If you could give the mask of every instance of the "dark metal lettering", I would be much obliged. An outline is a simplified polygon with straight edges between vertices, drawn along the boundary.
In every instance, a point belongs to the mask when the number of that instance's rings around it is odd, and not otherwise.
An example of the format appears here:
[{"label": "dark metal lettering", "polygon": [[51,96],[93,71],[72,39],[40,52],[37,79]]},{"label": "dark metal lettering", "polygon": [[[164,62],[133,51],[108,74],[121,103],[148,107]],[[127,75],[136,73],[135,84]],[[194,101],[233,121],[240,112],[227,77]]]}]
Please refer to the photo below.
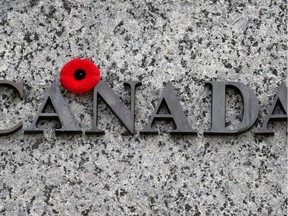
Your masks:
[{"label": "dark metal lettering", "polygon": [[[204,134],[224,134],[222,135],[238,134],[242,133],[248,130],[252,127],[256,120],[258,115],[259,110],[259,106],[257,98],[253,91],[248,87],[242,83],[232,82],[224,82],[212,81],[205,84],[212,87],[212,104],[211,123],[211,127],[209,131],[205,131]],[[240,94],[242,98],[243,102],[243,112],[242,121],[240,125],[237,129],[232,130],[225,127],[226,104],[225,99],[226,87],[230,87],[236,89]]]},{"label": "dark metal lettering", "polygon": [[[59,88],[56,80],[54,80],[50,87],[47,91],[44,101],[37,112],[35,117],[34,118],[32,123],[28,128],[24,129],[24,133],[28,134],[29,133],[43,133],[43,130],[37,128],[37,123],[38,123],[40,119],[57,120],[59,120],[61,124],[61,128],[55,130],[56,134],[82,134],[82,130],[76,125],[70,113],[69,109],[65,106],[65,102],[63,97]],[[52,106],[55,111],[54,113],[46,113],[45,110],[49,103]]]},{"label": "dark metal lettering", "polygon": [[[171,83],[169,82],[166,86],[162,95],[148,123],[140,132],[142,134],[158,134],[158,130],[152,129],[152,124],[153,124],[155,120],[173,121],[176,128],[175,130],[170,131],[170,134],[183,134],[181,135],[190,134],[196,134],[196,131],[192,129],[188,122],[188,121],[181,106],[176,94]],[[166,104],[169,111],[169,113],[167,114],[160,114],[161,107],[165,104],[164,103]]]},{"label": "dark metal lettering", "polygon": [[125,86],[129,86],[131,90],[131,94],[130,111],[129,109],[120,99],[117,95],[106,82],[102,80],[94,89],[93,106],[93,122],[92,129],[88,131],[85,132],[85,134],[103,134],[106,132],[105,131],[97,128],[98,120],[98,96],[102,99],[115,115],[123,124],[129,131],[132,135],[134,132],[135,126],[134,122],[135,116],[135,92],[137,87],[141,85],[141,82],[137,81],[131,81],[124,83]]},{"label": "dark metal lettering", "polygon": [[[23,81],[18,82],[20,83],[11,82],[13,81],[4,80],[0,80],[0,86],[1,86],[11,87],[16,90],[21,98],[23,97]],[[11,134],[22,128],[23,123],[21,121],[14,126],[8,129],[0,129],[0,135],[6,135]]]},{"label": "dark metal lettering", "polygon": [[[287,115],[287,87],[284,82],[282,82],[275,96],[274,101],[271,107],[270,108],[269,112],[265,119],[261,128],[257,131],[256,130],[256,134],[262,134],[273,135],[274,133],[274,131],[267,129],[269,121],[273,121],[286,120],[286,122],[288,118]],[[283,114],[274,114],[275,109],[278,104],[283,112]]]}]

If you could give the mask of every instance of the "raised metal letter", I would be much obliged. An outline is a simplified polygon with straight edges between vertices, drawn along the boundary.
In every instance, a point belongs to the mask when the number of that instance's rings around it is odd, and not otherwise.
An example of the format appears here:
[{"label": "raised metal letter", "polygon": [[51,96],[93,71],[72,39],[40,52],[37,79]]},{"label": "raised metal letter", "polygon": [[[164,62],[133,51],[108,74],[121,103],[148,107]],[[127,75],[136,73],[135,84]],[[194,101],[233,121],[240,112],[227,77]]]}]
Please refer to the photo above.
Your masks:
[{"label": "raised metal letter", "polygon": [[98,118],[98,96],[100,96],[115,115],[124,125],[129,131],[132,135],[134,133],[134,129],[135,127],[134,123],[135,113],[135,93],[136,87],[141,85],[141,82],[137,81],[131,81],[124,83],[124,85],[129,86],[131,90],[131,103],[130,101],[131,110],[129,110],[127,106],[123,103],[107,83],[103,80],[94,88],[93,109],[93,122],[92,129],[88,131],[85,132],[85,134],[103,134],[106,132],[105,131],[97,128]]},{"label": "raised metal letter", "polygon": [[[28,128],[24,129],[24,133],[43,133],[43,130],[37,128],[37,123],[38,123],[40,119],[44,119],[59,120],[61,124],[61,128],[55,130],[56,134],[81,134],[82,130],[75,124],[73,119],[68,108],[65,106],[65,102],[57,83],[56,80],[54,80],[47,92],[44,101],[37,112],[37,113],[33,120],[32,124]],[[44,111],[49,104],[49,102],[55,111],[54,113],[48,113],[44,112]]]},{"label": "raised metal letter", "polygon": [[[242,133],[246,131],[253,126],[257,118],[259,110],[259,106],[257,98],[253,91],[248,87],[242,83],[232,82],[224,82],[213,81],[205,84],[212,86],[212,108],[211,127],[209,131],[205,131],[204,134],[224,134],[222,135],[238,134]],[[237,129],[231,130],[225,127],[225,114],[226,116],[225,97],[226,87],[230,87],[235,89],[239,91],[243,101],[243,112],[242,121],[240,125]]]},{"label": "raised metal letter", "polygon": [[[13,82],[6,80],[0,80],[0,86],[5,86],[14,88],[19,94],[19,95],[22,99],[23,95],[23,81],[21,81],[18,83]],[[22,128],[22,121],[21,121],[15,125],[11,128],[7,129],[0,129],[0,135],[6,135],[11,134]]]},{"label": "raised metal letter", "polygon": [[[288,119],[287,114],[287,87],[283,81],[280,86],[278,91],[275,96],[274,101],[270,109],[268,114],[265,119],[262,126],[256,133],[257,134],[263,134],[272,135],[275,133],[267,128],[269,121],[284,120],[288,121],[286,120]],[[273,114],[278,103],[284,113],[282,114]]]},{"label": "raised metal letter", "polygon": [[[171,83],[169,82],[166,86],[164,90],[164,92],[159,101],[157,106],[150,119],[148,123],[140,132],[142,134],[158,134],[158,130],[152,129],[152,125],[155,120],[158,120],[173,121],[176,127],[176,129],[172,131],[170,131],[170,134],[196,134],[196,131],[192,129],[188,122],[188,121],[181,106],[176,94]],[[166,114],[161,114],[159,113],[161,108],[165,102],[170,113]]]}]

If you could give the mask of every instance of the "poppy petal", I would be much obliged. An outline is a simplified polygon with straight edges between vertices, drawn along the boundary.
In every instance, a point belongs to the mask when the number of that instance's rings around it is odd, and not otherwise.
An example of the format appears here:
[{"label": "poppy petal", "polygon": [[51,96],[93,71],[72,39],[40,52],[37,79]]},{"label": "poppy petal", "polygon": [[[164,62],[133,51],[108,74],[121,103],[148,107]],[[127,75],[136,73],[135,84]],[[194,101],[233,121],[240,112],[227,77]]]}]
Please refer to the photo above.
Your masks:
[{"label": "poppy petal", "polygon": [[[82,59],[76,58],[72,60],[65,64],[61,70],[60,81],[63,87],[67,88],[69,90],[74,93],[78,94],[82,94],[92,89],[97,85],[100,80],[100,71],[96,65],[88,59]],[[79,70],[81,75],[79,76],[75,73],[79,73]]]}]

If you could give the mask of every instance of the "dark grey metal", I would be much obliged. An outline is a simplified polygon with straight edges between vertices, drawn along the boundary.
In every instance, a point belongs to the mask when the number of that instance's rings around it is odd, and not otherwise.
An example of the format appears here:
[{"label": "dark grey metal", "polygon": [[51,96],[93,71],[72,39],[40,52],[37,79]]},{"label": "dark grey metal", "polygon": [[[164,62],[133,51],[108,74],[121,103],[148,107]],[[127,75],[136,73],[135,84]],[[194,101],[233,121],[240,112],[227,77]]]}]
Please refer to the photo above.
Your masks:
[{"label": "dark grey metal", "polygon": [[111,88],[103,79],[94,89],[93,106],[93,112],[92,129],[84,133],[89,135],[96,134],[103,134],[106,132],[105,131],[97,128],[98,122],[98,96],[103,100],[115,115],[124,125],[129,131],[132,135],[134,132],[135,126],[134,122],[135,116],[135,96],[136,88],[141,85],[141,82],[137,81],[133,81],[125,82],[124,85],[130,87],[131,91],[131,100],[130,105],[131,109],[129,111],[129,109],[120,99],[117,95]]},{"label": "dark grey metal", "polygon": [[[263,134],[270,135],[274,135],[274,131],[270,130],[267,128],[269,121],[285,120],[287,121],[288,120],[287,113],[287,105],[288,107],[287,100],[287,87],[284,82],[282,82],[274,98],[274,100],[272,106],[271,106],[268,114],[265,119],[261,128],[257,131],[256,130],[256,134]],[[283,114],[273,114],[277,105],[278,104],[279,104],[283,112]]]},{"label": "dark grey metal", "polygon": [[[148,123],[140,132],[142,134],[158,134],[158,130],[152,129],[152,125],[154,122],[156,120],[173,121],[176,128],[175,130],[171,131],[170,130],[170,134],[180,134],[185,135],[196,134],[196,131],[191,128],[186,117],[175,92],[171,83],[169,82],[168,82],[160,99]],[[160,114],[161,107],[164,105],[165,102],[170,113],[166,114]]]},{"label": "dark grey metal", "polygon": [[[37,133],[43,133],[43,130],[37,128],[37,124],[41,118],[42,119],[59,120],[61,124],[61,128],[55,130],[56,134],[82,134],[82,130],[76,125],[70,113],[69,109],[65,106],[65,102],[63,97],[56,80],[54,80],[50,87],[47,91],[44,101],[37,112],[30,127],[24,129],[24,133],[26,134]],[[44,112],[49,103],[51,104],[51,105],[55,111],[55,113],[48,113]]]},{"label": "dark grey metal", "polygon": [[[258,115],[259,110],[259,106],[257,98],[254,92],[250,88],[243,84],[238,82],[230,82],[212,81],[205,84],[212,87],[212,104],[211,123],[211,127],[209,131],[205,131],[204,134],[220,134],[224,135],[239,134],[244,132],[248,130],[252,127],[256,120]],[[243,102],[243,112],[242,121],[240,125],[237,129],[231,130],[225,127],[226,103],[225,96],[226,88],[228,87],[233,88],[239,92],[242,98]]]},{"label": "dark grey metal", "polygon": [[[19,83],[11,82],[13,81],[4,80],[0,80],[0,86],[2,86],[11,87],[17,91],[21,99],[23,98],[23,83],[22,79]],[[21,120],[19,123],[18,123],[14,126],[8,129],[0,129],[0,136],[8,135],[13,133],[22,128],[23,124]]]}]

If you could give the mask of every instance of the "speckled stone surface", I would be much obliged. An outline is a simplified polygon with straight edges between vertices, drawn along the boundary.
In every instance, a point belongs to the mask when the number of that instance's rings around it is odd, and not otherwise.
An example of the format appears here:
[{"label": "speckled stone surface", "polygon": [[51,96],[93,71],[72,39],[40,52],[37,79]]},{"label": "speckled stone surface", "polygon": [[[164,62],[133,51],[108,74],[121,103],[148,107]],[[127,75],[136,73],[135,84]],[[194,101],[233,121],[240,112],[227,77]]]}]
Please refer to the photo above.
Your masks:
[{"label": "speckled stone surface", "polygon": [[[53,129],[56,123],[44,121],[38,126],[45,129],[44,135],[24,135],[22,130],[8,136],[0,136],[0,215],[192,215],[196,216],[211,215],[273,215],[278,216],[287,215],[287,123],[281,121],[270,125],[276,133],[270,137],[254,135],[263,120],[281,82],[287,79],[287,1],[261,0],[238,1],[230,0],[192,1],[161,0],[157,1],[87,0],[61,1],[29,0],[3,0],[0,7],[0,78],[15,81],[25,80],[23,101],[11,90],[1,87],[2,97],[0,107],[0,127],[5,128],[22,120],[25,128],[29,126],[53,79],[59,79],[59,71],[66,62],[75,57],[89,58],[99,66],[102,76],[124,101],[129,104],[129,91],[123,87],[123,81],[140,80],[143,85],[136,92],[136,133],[131,136],[103,102],[100,107],[99,127],[107,130],[104,136],[55,135]],[[237,136],[204,136],[203,132],[210,127],[211,92],[203,83],[210,80],[242,82],[254,90],[260,103],[259,117],[252,130]],[[142,136],[138,133],[147,123],[168,80],[172,82],[190,124],[199,134],[192,136],[171,136],[168,132],[172,125],[158,122],[159,135]],[[81,128],[87,130],[91,128],[92,104],[92,91],[79,97],[67,92],[64,97],[68,107]],[[227,91],[227,126],[235,127],[239,122],[241,105],[234,91]]]}]

